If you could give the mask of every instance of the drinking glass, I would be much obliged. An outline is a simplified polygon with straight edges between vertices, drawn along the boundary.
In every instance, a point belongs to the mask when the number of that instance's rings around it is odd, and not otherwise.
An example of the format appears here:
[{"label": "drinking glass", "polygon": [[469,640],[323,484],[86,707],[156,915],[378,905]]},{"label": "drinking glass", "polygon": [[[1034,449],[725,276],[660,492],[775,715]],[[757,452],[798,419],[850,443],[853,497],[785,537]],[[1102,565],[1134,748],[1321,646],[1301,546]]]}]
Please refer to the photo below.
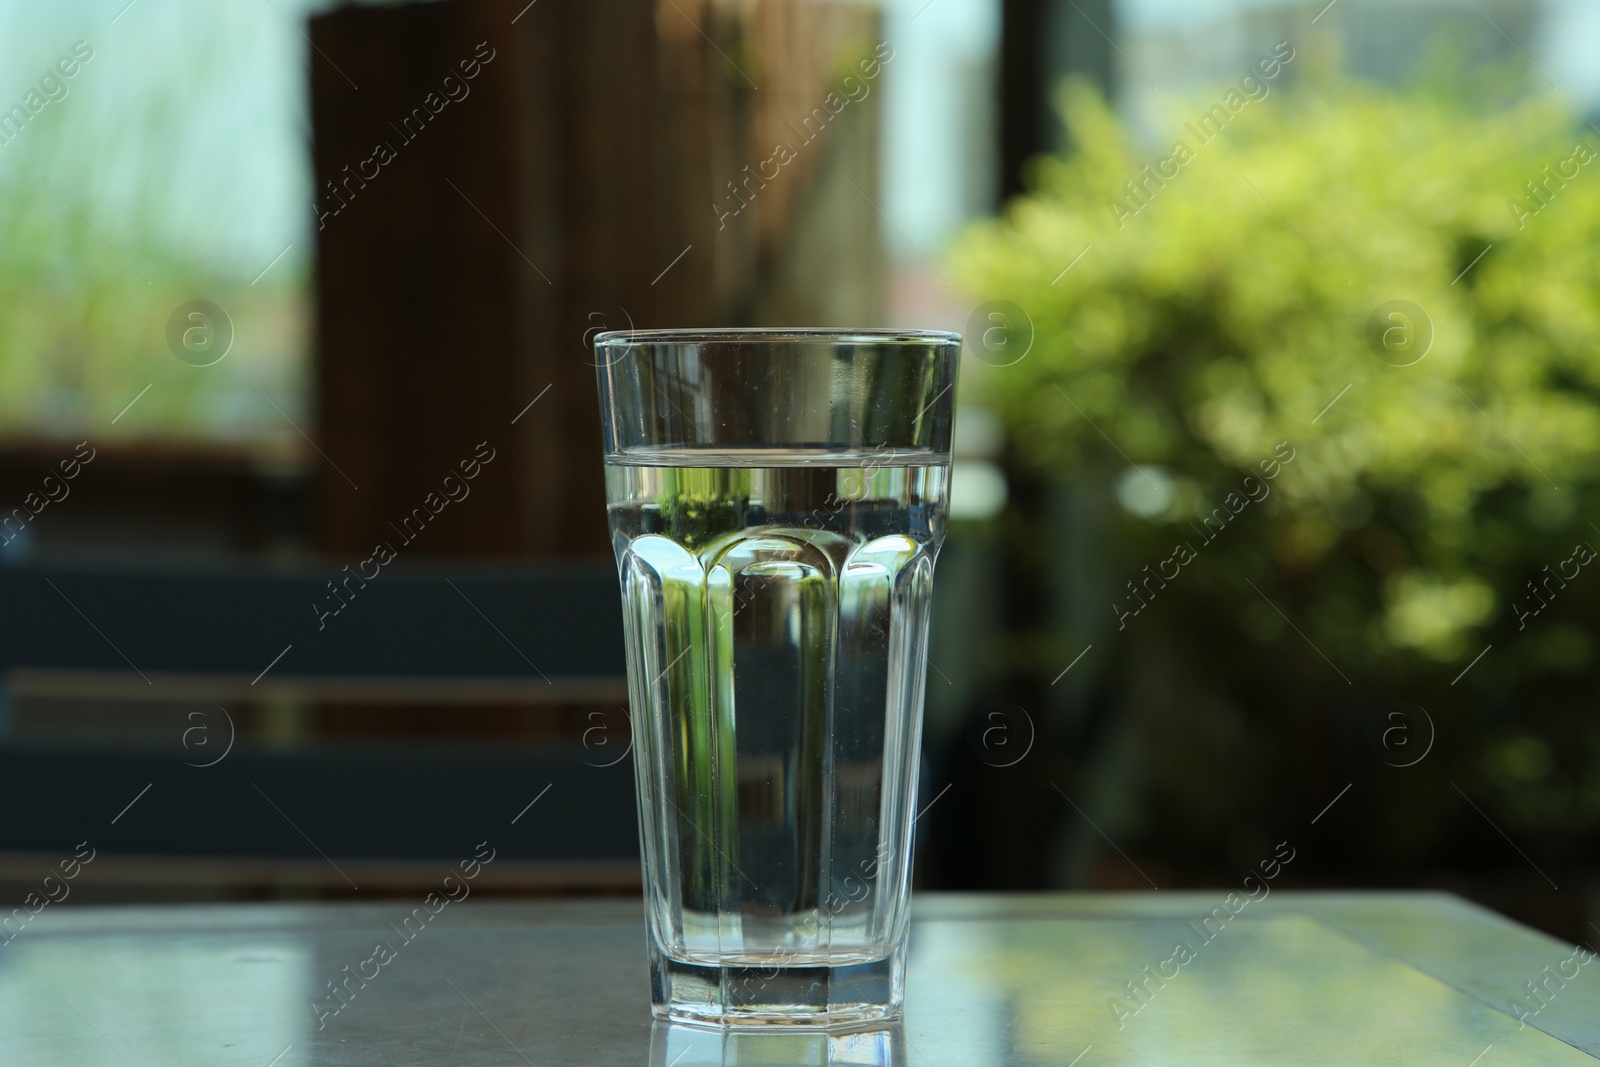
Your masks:
[{"label": "drinking glass", "polygon": [[959,335],[933,332],[793,330],[611,331],[595,338],[610,522],[623,599],[654,1015],[698,1024],[861,1024],[896,1017],[902,1004],[912,825],[922,718],[931,577],[944,530]]}]

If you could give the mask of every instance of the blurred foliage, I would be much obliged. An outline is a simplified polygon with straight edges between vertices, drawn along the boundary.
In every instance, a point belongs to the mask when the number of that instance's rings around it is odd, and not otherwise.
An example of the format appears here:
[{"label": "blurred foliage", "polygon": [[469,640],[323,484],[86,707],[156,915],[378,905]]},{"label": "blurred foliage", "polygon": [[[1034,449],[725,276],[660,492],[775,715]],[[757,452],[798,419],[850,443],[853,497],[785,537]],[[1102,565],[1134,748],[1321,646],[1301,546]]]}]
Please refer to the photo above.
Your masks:
[{"label": "blurred foliage", "polygon": [[[1470,796],[1527,850],[1551,863],[1593,862],[1600,819],[1600,740],[1592,636],[1600,619],[1600,567],[1584,566],[1540,613],[1527,583],[1558,569],[1579,542],[1600,543],[1600,158],[1580,165],[1574,146],[1600,154],[1598,133],[1548,101],[1471,112],[1437,92],[1398,93],[1322,77],[1250,102],[1206,144],[1183,124],[1224,97],[1191,102],[1172,118],[1193,157],[1135,199],[1126,188],[1177,146],[1136,144],[1092,90],[1072,85],[1062,98],[1075,150],[1036,163],[1033,191],[966,235],[954,256],[972,295],[1020,304],[1038,332],[1026,358],[979,375],[982,400],[1002,414],[1020,468],[1069,492],[1097,515],[1108,579],[1086,611],[1102,621],[1058,640],[1042,671],[1088,639],[1114,649],[1101,672],[1136,752],[1137,831],[1165,855],[1211,862],[1306,820],[1353,777],[1340,819],[1324,820],[1311,863],[1393,871],[1442,861],[1526,868],[1451,786]],[[1373,725],[1396,698],[1426,707],[1438,735],[1427,757],[1413,767],[1374,739]],[[1285,440],[1294,451],[1260,503],[1249,504],[1208,543],[1199,526]],[[1119,614],[1139,604],[1124,583],[1153,572],[1184,541],[1197,553],[1120,631]],[[1373,313],[1391,300],[1413,301],[1431,322],[1432,346],[1414,363],[1426,324]],[[1044,556],[1058,546],[1040,516],[1028,516],[1016,550]],[[1533,199],[1525,183],[1545,181],[1546,167],[1578,173]],[[1451,682],[1488,645],[1494,646],[1457,684]],[[1428,739],[1419,720],[1412,754]]]}]

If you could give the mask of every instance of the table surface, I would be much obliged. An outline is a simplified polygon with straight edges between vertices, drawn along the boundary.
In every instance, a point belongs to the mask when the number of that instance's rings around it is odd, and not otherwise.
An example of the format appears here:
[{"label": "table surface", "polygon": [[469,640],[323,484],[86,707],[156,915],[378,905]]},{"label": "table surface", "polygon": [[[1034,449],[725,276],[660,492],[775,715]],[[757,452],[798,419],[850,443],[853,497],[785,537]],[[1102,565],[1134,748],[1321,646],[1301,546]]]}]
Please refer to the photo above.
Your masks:
[{"label": "table surface", "polygon": [[[921,895],[915,899],[903,1026],[837,1036],[791,1031],[730,1036],[650,1021],[641,904],[627,901],[456,902],[399,933],[410,903],[91,908],[47,907],[0,952],[0,1063],[7,1067],[399,1065],[546,1065],[904,1064],[908,1067],[1079,1067],[1272,1064],[1276,1067],[1480,1067],[1592,1065],[1600,1058],[1600,962],[1574,962],[1574,948],[1445,894],[1277,892],[1243,905],[1218,893]],[[376,975],[344,1003],[327,986],[357,970]],[[393,949],[387,962],[367,964],[378,941]]]}]

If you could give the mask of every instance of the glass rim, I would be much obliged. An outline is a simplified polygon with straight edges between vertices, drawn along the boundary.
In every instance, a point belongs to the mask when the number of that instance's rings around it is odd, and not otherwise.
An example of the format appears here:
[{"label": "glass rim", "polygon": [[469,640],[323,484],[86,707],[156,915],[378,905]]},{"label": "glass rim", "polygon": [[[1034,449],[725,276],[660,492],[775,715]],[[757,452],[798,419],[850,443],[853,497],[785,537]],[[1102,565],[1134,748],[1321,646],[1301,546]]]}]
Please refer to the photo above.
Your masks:
[{"label": "glass rim", "polygon": [[907,329],[799,327],[795,328],[728,328],[620,330],[600,332],[593,341],[596,346],[623,343],[687,344],[704,343],[767,343],[789,341],[818,341],[885,345],[906,344],[962,344],[962,334],[948,331]]}]

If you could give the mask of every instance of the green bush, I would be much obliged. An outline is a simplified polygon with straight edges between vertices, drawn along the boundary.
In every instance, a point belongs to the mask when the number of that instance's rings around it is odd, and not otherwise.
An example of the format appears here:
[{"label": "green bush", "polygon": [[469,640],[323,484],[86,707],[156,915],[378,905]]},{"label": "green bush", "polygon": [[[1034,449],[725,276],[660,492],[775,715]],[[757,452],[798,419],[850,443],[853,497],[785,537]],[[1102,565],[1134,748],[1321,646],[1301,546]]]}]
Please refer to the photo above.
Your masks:
[{"label": "green bush", "polygon": [[[1541,613],[1528,584],[1564,567],[1580,541],[1600,547],[1600,135],[1548,103],[1523,103],[1476,116],[1440,97],[1322,81],[1254,100],[1204,145],[1182,123],[1212,101],[1175,118],[1191,157],[1134,200],[1125,184],[1174,154],[1174,145],[1138,146],[1092,91],[1070,87],[1063,100],[1075,150],[1037,163],[1032,192],[965,236],[954,257],[974,298],[1015,301],[1037,332],[1025,358],[978,374],[976,394],[1004,418],[1015,462],[1065,490],[1099,516],[1105,588],[1066,591],[1101,619],[1053,642],[1052,659],[1093,639],[1110,650],[1100,666],[1136,754],[1132,786],[1147,843],[1199,858],[1236,843],[1229,824],[1300,825],[1350,779],[1344,855],[1330,842],[1323,860],[1387,865],[1445,860],[1521,864],[1451,787],[1469,795],[1525,848],[1572,863],[1591,860],[1600,814],[1600,727],[1594,716],[1593,623],[1600,620],[1600,565],[1547,585]],[[1374,717],[1397,698],[1426,707],[1437,733],[1432,752],[1413,767],[1384,766],[1371,742]],[[1177,571],[1136,602],[1125,582]],[[1267,482],[1261,466],[1278,448],[1294,456]],[[1031,537],[1048,547],[1053,533],[1035,515]],[[1424,312],[1390,316],[1389,301],[1408,301]],[[1489,644],[1494,647],[1456,684],[1451,681]],[[1194,558],[1165,564],[1185,542]]]}]

